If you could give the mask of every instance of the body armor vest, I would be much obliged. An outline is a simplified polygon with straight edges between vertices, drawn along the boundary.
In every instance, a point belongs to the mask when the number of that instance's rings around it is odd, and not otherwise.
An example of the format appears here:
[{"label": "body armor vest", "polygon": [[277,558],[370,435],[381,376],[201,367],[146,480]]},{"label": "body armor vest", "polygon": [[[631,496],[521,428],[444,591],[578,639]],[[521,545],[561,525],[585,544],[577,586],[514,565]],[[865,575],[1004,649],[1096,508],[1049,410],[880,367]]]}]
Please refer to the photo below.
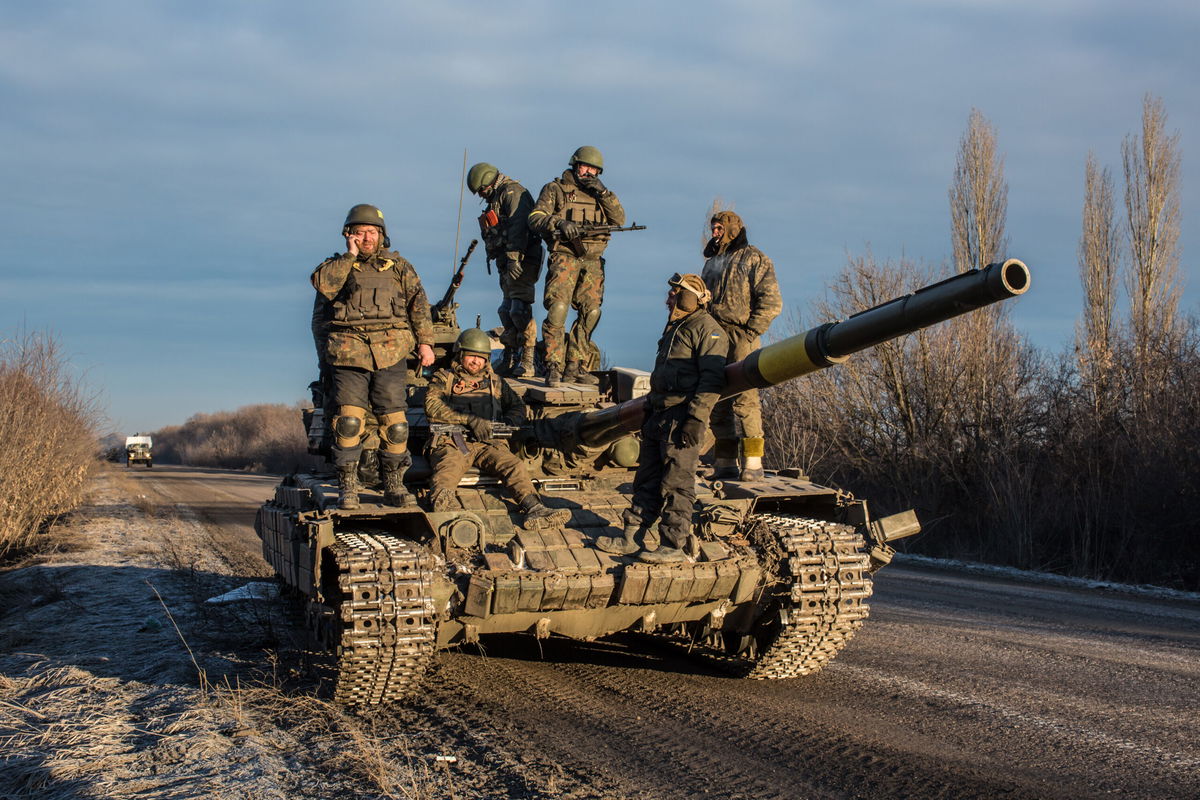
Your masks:
[{"label": "body armor vest", "polygon": [[380,270],[371,262],[365,263],[359,262],[356,269],[351,270],[342,290],[333,302],[335,323],[340,323],[342,327],[370,327],[407,329],[407,305],[394,261],[384,260],[385,269]]},{"label": "body armor vest", "polygon": [[578,187],[560,180],[559,185],[564,194],[565,203],[562,213],[562,218],[581,224],[608,224],[608,219],[598,200]]},{"label": "body armor vest", "polygon": [[454,370],[450,393],[443,399],[455,411],[481,417],[493,421],[497,420],[500,412],[499,385],[495,376],[488,369],[475,376]]}]

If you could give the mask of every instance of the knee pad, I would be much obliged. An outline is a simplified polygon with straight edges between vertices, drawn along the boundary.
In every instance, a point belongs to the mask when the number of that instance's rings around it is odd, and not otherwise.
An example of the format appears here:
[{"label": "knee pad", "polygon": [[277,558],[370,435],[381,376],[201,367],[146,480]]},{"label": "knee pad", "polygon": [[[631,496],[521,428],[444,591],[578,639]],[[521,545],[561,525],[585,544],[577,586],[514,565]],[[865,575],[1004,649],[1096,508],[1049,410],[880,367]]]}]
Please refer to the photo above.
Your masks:
[{"label": "knee pad", "polygon": [[547,307],[547,320],[557,327],[563,327],[566,321],[569,309],[568,304],[561,301],[556,301]]},{"label": "knee pad", "polygon": [[513,299],[509,301],[509,308],[508,312],[515,328],[522,331],[532,319],[533,315],[532,304],[521,300]]},{"label": "knee pad", "polygon": [[332,426],[338,447],[345,448],[353,448],[360,444],[365,428],[366,409],[349,405],[339,407],[338,414],[333,421]]},{"label": "knee pad", "polygon": [[408,425],[405,411],[398,411],[379,415],[379,424],[381,444],[381,450],[385,453],[399,454],[407,452]]},{"label": "knee pad", "polygon": [[596,327],[601,317],[601,308],[594,308],[582,311],[579,316],[579,324],[588,335],[589,337]]}]

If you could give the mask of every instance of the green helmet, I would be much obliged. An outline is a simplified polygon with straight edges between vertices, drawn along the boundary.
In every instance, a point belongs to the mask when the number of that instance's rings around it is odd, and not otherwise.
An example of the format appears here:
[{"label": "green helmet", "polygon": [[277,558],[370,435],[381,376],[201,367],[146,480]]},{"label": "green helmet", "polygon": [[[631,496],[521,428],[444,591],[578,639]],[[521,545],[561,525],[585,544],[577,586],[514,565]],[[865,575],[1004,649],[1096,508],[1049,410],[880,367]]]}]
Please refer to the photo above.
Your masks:
[{"label": "green helmet", "polygon": [[581,163],[596,167],[601,173],[603,170],[603,157],[601,153],[597,148],[590,146],[581,146],[573,154],[569,162],[570,166],[574,167],[577,163]]},{"label": "green helmet", "polygon": [[383,214],[378,207],[367,204],[360,204],[352,207],[347,214],[343,227],[343,235],[347,234],[350,227],[356,225],[372,225],[380,228],[383,235],[384,247],[390,246]]},{"label": "green helmet", "polygon": [[482,330],[477,328],[463,330],[456,341],[455,350],[460,354],[474,354],[486,358],[490,358],[492,348],[490,337]]},{"label": "green helmet", "polygon": [[471,167],[467,176],[467,189],[473,193],[478,194],[481,188],[491,185],[496,179],[499,173],[498,168],[491,164],[484,162],[480,162]]}]

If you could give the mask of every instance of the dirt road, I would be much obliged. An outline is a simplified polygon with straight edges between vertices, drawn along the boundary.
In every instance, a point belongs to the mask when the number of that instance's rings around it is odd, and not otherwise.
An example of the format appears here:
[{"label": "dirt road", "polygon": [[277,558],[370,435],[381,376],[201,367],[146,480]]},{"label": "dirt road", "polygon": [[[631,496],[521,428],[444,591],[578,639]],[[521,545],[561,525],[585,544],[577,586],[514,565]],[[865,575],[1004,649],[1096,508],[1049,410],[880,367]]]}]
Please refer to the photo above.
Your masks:
[{"label": "dirt road", "polygon": [[[1151,598],[1086,588],[1063,588],[898,563],[878,573],[871,617],[859,635],[824,672],[801,679],[771,682],[736,681],[635,638],[589,644],[515,637],[488,641],[486,651],[442,653],[422,697],[405,707],[345,719],[337,710],[305,704],[302,682],[278,682],[274,695],[298,691],[283,709],[267,701],[266,690],[242,694],[236,714],[219,691],[203,693],[168,629],[156,641],[171,652],[172,669],[101,668],[136,705],[167,690],[176,706],[191,702],[210,711],[192,734],[223,754],[223,769],[185,758],[188,772],[149,748],[159,776],[172,775],[168,797],[204,797],[207,790],[248,797],[360,797],[775,798],[922,797],[969,798],[1194,797],[1200,795],[1200,600]],[[148,533],[171,525],[168,563],[155,578],[177,596],[227,587],[266,574],[252,529],[254,508],[272,492],[270,477],[157,467],[131,473],[108,501],[117,508],[119,492],[150,498],[158,510],[142,517]],[[256,628],[219,620],[224,635],[213,638],[206,613],[180,611],[181,628],[210,674],[246,676],[284,669],[248,641]],[[58,647],[37,638],[45,661],[95,674],[88,646]],[[132,753],[113,787],[152,780]],[[41,763],[24,762],[20,778],[56,776]],[[43,714],[23,684],[8,699]],[[95,796],[133,796],[97,791],[109,784],[76,771]],[[9,677],[20,667],[14,656],[0,662]],[[0,619],[10,638],[17,612]],[[240,737],[227,732],[232,723],[252,732]],[[22,612],[28,624],[42,606]],[[134,512],[125,526],[141,524]],[[16,722],[35,724],[32,713]]]}]

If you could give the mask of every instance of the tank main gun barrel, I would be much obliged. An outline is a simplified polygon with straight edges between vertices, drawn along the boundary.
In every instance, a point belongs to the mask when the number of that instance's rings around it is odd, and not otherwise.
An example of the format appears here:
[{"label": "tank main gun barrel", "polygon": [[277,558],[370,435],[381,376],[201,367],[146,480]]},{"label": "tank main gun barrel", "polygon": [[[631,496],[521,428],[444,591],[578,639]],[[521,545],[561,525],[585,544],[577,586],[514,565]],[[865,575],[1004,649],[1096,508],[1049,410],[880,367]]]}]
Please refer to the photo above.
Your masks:
[{"label": "tank main gun barrel", "polygon": [[[843,362],[852,354],[898,337],[1026,292],[1030,284],[1030,270],[1019,259],[1009,259],[1001,263],[994,263],[981,270],[970,270],[856,314],[844,320],[820,325],[800,334],[756,350],[744,359],[726,366],[726,387],[721,397],[730,397],[752,389],[769,387]],[[640,397],[621,404],[582,415],[577,424],[576,436],[583,444],[595,447],[602,446],[639,429],[647,413],[647,398]]]}]

